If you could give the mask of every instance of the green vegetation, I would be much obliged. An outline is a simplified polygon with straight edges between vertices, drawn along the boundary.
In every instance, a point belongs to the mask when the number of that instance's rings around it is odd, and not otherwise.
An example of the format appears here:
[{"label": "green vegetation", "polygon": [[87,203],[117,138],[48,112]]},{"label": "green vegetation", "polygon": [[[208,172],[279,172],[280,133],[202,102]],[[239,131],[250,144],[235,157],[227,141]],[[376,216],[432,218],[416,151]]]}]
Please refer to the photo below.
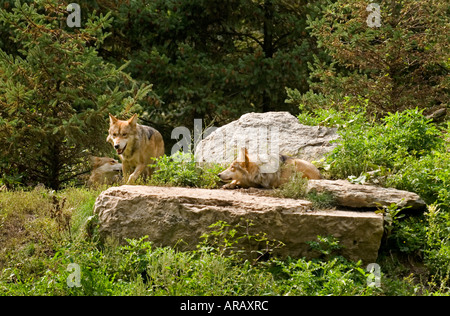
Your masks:
[{"label": "green vegetation", "polygon": [[[448,3],[443,0],[381,1],[380,27],[367,26],[367,3],[355,0],[286,1],[282,0],[157,0],[77,1],[82,10],[81,27],[70,28],[66,22],[68,1],[46,0],[5,0],[0,3],[0,200],[0,295],[201,295],[450,295],[450,124],[448,118],[449,96]],[[83,188],[83,177],[88,171],[88,155],[113,155],[112,147],[106,143],[108,112],[126,118],[137,112],[142,123],[154,126],[162,133],[168,150],[174,141],[170,136],[174,127],[185,126],[192,129],[194,120],[200,118],[205,126],[226,124],[246,112],[290,111],[304,124],[336,127],[341,137],[335,150],[319,163],[325,176],[332,179],[343,178],[356,183],[372,183],[416,192],[427,202],[427,212],[408,216],[394,204],[384,209],[386,231],[377,263],[382,267],[381,288],[367,286],[367,278],[371,276],[359,262],[351,262],[336,255],[340,242],[332,236],[320,236],[309,244],[322,256],[316,260],[270,258],[270,249],[283,246],[276,241],[267,240],[262,232],[254,236],[246,235],[245,226],[231,227],[226,223],[217,223],[195,251],[182,252],[172,248],[158,248],[145,240],[129,240],[127,245],[99,241],[93,207],[100,190]],[[149,184],[215,188],[221,166],[197,166],[191,156],[180,154],[173,157],[165,156],[155,163],[158,169]],[[334,197],[305,191],[306,183],[297,173],[292,181],[275,192],[277,196],[311,199],[317,208],[332,207]],[[80,287],[68,287],[67,282],[71,262],[81,267]],[[251,241],[259,247],[256,254],[240,247],[242,241]],[[437,110],[444,114],[434,120],[426,118]]]},{"label": "green vegetation", "polygon": [[193,153],[186,153],[178,152],[171,156],[164,156],[157,160],[155,162],[156,169],[151,179],[147,184],[165,186],[184,186],[210,188],[216,188],[220,180],[217,175],[225,168],[218,164],[211,164],[206,166],[200,167],[196,164]]},{"label": "green vegetation", "polygon": [[[371,119],[360,106],[351,106],[347,102],[348,110],[342,111],[319,109],[315,111],[304,111],[298,117],[303,124],[336,126],[341,137],[335,150],[322,162],[326,169],[324,173],[331,178],[347,178],[353,182],[366,182],[411,191],[420,195],[428,205],[428,211],[421,215],[407,216],[394,205],[385,210],[386,232],[379,261],[388,264],[385,260],[390,261],[387,254],[396,254],[396,260],[407,259],[420,273],[419,277],[428,279],[432,288],[437,287],[447,293],[449,288],[450,262],[450,239],[448,233],[450,225],[450,168],[450,145],[449,140],[450,132],[448,122],[436,124],[425,118],[421,110],[413,109],[389,114],[380,120]],[[297,102],[293,97],[290,102]]]},{"label": "green vegetation", "polygon": [[318,47],[322,48],[327,53],[314,56],[314,62],[310,64],[309,83],[310,91],[302,96],[307,106],[317,106],[316,101],[326,97],[328,104],[333,103],[337,108],[347,98],[351,98],[353,102],[366,107],[366,112],[381,118],[389,112],[401,111],[417,107],[428,108],[448,104],[449,100],[449,58],[449,49],[446,31],[441,31],[449,27],[448,4],[444,1],[410,0],[404,1],[386,0],[379,2],[372,2],[380,5],[380,25],[376,27],[369,27],[367,21],[369,14],[366,10],[370,1],[342,0],[338,1],[327,1],[319,16],[313,15],[308,17],[308,29],[312,37],[316,39]]},{"label": "green vegetation", "polygon": [[389,114],[378,121],[371,119],[367,119],[363,109],[356,107],[349,107],[346,112],[330,111],[328,116],[331,120],[324,119],[325,110],[321,109],[317,112],[306,112],[299,115],[300,121],[305,124],[320,125],[326,120],[328,125],[339,127],[338,132],[341,137],[338,147],[329,155],[326,162],[328,176],[332,178],[349,178],[353,179],[361,177],[369,181],[390,187],[407,190],[417,193],[429,204],[435,203],[449,212],[450,199],[450,189],[449,185],[450,173],[448,166],[450,162],[449,127],[448,122],[438,125],[425,118],[421,110],[413,109]]},{"label": "green vegetation", "polygon": [[254,0],[212,1],[199,0],[117,1],[77,1],[81,9],[81,27],[70,28],[66,22],[68,1],[44,0],[3,0],[0,7],[0,137],[7,140],[0,143],[0,181],[8,186],[43,184],[54,189],[81,183],[79,176],[88,171],[87,155],[113,155],[113,150],[105,141],[109,111],[123,119],[137,112],[141,122],[153,126],[161,132],[165,140],[167,154],[175,141],[169,136],[175,127],[184,126],[192,130],[195,119],[202,119],[204,126],[225,124],[245,113],[285,110],[298,115],[298,102],[283,102],[295,94],[306,110],[344,111],[349,100],[377,119],[398,111],[417,108],[427,113],[448,106],[449,75],[447,30],[448,26],[448,6],[444,0],[430,2],[425,0],[384,1],[381,10],[381,26],[373,29],[367,25],[366,3],[354,0],[318,0],[314,1]]},{"label": "green vegetation", "polygon": [[[93,202],[99,191],[71,188],[57,193],[41,189],[1,193],[0,212],[2,227],[9,234],[1,238],[0,269],[0,292],[5,295],[330,295],[367,295],[382,293],[380,289],[368,287],[366,281],[368,274],[359,263],[352,263],[341,257],[332,256],[331,251],[337,247],[337,241],[331,240],[332,245],[327,247],[327,238],[315,243],[317,249],[327,254],[328,260],[289,259],[284,261],[275,258],[263,261],[248,258],[239,245],[242,239],[256,241],[263,245],[262,249],[281,245],[275,241],[268,241],[262,233],[255,236],[247,236],[245,226],[231,227],[224,222],[212,225],[210,233],[203,236],[204,241],[193,251],[182,252],[169,248],[157,248],[143,238],[139,240],[129,240],[126,245],[120,246],[112,242],[99,243],[98,236],[86,225],[92,215]],[[66,280],[72,272],[67,270],[70,263],[77,263],[81,270],[80,287],[69,287]],[[54,215],[62,200],[66,201],[63,210],[69,220],[69,225],[60,225],[58,216]]]},{"label": "green vegetation", "polygon": [[317,192],[314,190],[307,192],[308,179],[303,177],[303,173],[299,172],[294,172],[288,182],[283,184],[278,188],[275,189],[270,193],[274,196],[279,197],[299,199],[305,199],[311,201],[314,209],[323,209],[332,208],[335,206],[334,199],[333,195],[329,192]]}]

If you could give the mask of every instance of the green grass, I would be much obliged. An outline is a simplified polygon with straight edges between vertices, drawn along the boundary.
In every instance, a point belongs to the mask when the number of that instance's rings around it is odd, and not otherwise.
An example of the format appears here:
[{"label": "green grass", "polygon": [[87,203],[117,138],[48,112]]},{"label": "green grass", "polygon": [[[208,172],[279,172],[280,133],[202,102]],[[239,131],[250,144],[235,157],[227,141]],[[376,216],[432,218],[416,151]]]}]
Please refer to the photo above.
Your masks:
[{"label": "green grass", "polygon": [[271,195],[284,198],[303,199],[311,201],[314,209],[329,209],[335,207],[335,200],[333,196],[330,192],[318,192],[314,190],[308,192],[307,187],[308,183],[308,179],[303,177],[303,174],[300,172],[294,172],[290,178],[289,181],[283,184],[278,188],[274,189],[271,193]]}]

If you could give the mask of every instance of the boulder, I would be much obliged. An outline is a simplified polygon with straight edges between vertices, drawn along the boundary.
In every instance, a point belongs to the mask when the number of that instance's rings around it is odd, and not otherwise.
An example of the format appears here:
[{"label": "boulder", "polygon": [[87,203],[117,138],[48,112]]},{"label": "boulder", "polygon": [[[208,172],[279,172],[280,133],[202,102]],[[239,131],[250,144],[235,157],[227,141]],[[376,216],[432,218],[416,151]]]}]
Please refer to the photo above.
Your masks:
[{"label": "boulder", "polygon": [[325,236],[332,235],[340,240],[343,246],[342,255],[353,260],[362,260],[367,263],[375,262],[383,233],[383,216],[372,212],[358,212],[331,210],[311,211],[311,202],[307,201],[246,194],[238,191],[172,187],[132,186],[111,187],[100,194],[96,200],[94,213],[98,215],[100,236],[104,238],[110,237],[122,241],[126,238],[139,238],[146,235],[157,246],[177,246],[185,250],[194,249],[201,240],[200,235],[210,232],[209,226],[219,221],[224,221],[233,226],[247,220],[252,221],[254,225],[248,228],[250,234],[266,233],[268,239],[282,241],[286,246],[275,249],[274,254],[283,257],[287,256],[312,258],[318,255],[306,242],[317,240],[318,235]]},{"label": "boulder", "polygon": [[251,113],[245,114],[237,120],[232,122],[217,129],[196,145],[195,152],[195,160],[200,163],[207,162],[228,164],[234,160],[240,147],[247,147],[250,154],[257,154],[262,157],[265,154],[285,154],[303,159],[308,161],[319,160],[327,153],[331,151],[336,145],[330,141],[338,139],[338,135],[335,128],[330,128],[318,126],[308,126],[300,124],[297,118],[288,112],[268,112],[264,113]]},{"label": "boulder", "polygon": [[307,192],[315,191],[320,192],[328,192],[332,194],[336,205],[354,208],[377,208],[381,206],[389,206],[394,203],[401,207],[408,207],[412,210],[418,210],[426,208],[426,203],[416,194],[411,192],[390,188],[386,188],[370,185],[353,184],[345,180],[309,180],[308,183]]}]

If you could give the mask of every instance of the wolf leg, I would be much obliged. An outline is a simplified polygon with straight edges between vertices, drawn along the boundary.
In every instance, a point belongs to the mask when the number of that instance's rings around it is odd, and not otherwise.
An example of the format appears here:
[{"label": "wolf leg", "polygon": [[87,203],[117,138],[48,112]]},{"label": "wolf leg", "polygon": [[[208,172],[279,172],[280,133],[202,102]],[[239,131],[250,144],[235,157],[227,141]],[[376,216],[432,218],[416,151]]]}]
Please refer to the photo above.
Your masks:
[{"label": "wolf leg", "polygon": [[238,185],[239,184],[237,180],[233,180],[233,181],[229,183],[222,186],[223,189],[235,189]]},{"label": "wolf leg", "polygon": [[133,173],[129,176],[127,183],[127,184],[131,184],[135,182],[136,180],[141,174],[145,169],[146,168],[146,164],[139,164],[135,169]]},{"label": "wolf leg", "polygon": [[123,181],[127,183],[128,185],[130,175],[133,173],[133,169],[131,165],[125,161],[122,161],[122,165]]}]

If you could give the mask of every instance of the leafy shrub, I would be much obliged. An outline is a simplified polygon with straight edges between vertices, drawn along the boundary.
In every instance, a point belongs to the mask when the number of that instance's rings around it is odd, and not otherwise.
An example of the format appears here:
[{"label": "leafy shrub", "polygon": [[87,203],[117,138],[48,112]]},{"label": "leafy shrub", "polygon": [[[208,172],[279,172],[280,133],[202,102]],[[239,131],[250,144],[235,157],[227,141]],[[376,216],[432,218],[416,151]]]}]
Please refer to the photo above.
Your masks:
[{"label": "leafy shrub", "polygon": [[175,155],[169,156],[164,155],[155,162],[156,169],[149,183],[155,185],[180,186],[211,188],[215,188],[221,179],[217,176],[223,169],[223,167],[217,164],[209,165],[203,167],[199,167],[194,160],[194,155],[190,153],[189,154],[178,152]]},{"label": "leafy shrub", "polygon": [[450,211],[450,167],[450,153],[437,151],[433,150],[428,154],[418,158],[410,157],[405,158],[404,163],[395,174],[390,175],[386,181],[386,185],[414,192],[418,194],[429,204],[436,202],[446,211]]},{"label": "leafy shrub", "polygon": [[317,241],[310,241],[306,243],[311,247],[311,249],[316,251],[320,253],[322,257],[327,258],[329,258],[336,257],[336,253],[337,253],[343,248],[340,244],[339,240],[333,236],[329,236],[323,237],[325,236],[317,236]]},{"label": "leafy shrub", "polygon": [[272,195],[279,197],[299,199],[305,198],[307,194],[307,189],[308,179],[303,177],[303,173],[299,172],[294,172],[290,178],[289,181],[281,185],[280,187],[273,190]]},{"label": "leafy shrub", "polygon": [[355,124],[349,124],[338,131],[341,137],[338,146],[329,157],[329,161],[332,165],[331,173],[334,177],[345,178],[351,175],[358,176],[363,173],[381,168],[385,174],[395,173],[404,166],[407,159],[412,158],[418,158],[442,146],[443,141],[440,137],[440,131],[424,117],[421,110],[414,109],[398,113],[389,113],[386,117],[382,118],[380,124],[366,122]]},{"label": "leafy shrub", "polygon": [[390,113],[382,119],[381,127],[384,131],[383,135],[384,144],[394,152],[398,152],[402,154],[405,152],[414,156],[419,157],[439,147],[442,143],[440,132],[436,126],[428,119],[423,114],[423,110],[419,110],[416,108],[400,112]]},{"label": "leafy shrub", "polygon": [[323,295],[326,293],[333,293],[333,295],[372,295],[383,291],[382,289],[371,286],[366,282],[370,273],[361,267],[362,261],[350,262],[341,256],[337,255],[339,251],[342,247],[339,243],[338,239],[332,236],[317,236],[317,241],[313,241],[307,242],[312,249],[320,253],[323,258],[310,260],[289,258],[285,261],[280,261],[276,259],[271,261],[272,268],[276,268],[281,270],[276,274],[277,278],[277,285],[282,295]]},{"label": "leafy shrub", "polygon": [[450,212],[444,210],[435,205],[428,206],[428,212],[425,214],[428,220],[429,225],[426,232],[426,242],[427,246],[425,250],[426,263],[431,268],[432,272],[436,273],[441,280],[448,285],[450,285],[449,279],[450,275]]},{"label": "leafy shrub", "polygon": [[315,94],[310,91],[304,94],[300,94],[299,90],[286,88],[289,99],[285,102],[290,103],[297,104],[300,112],[298,116],[299,122],[303,124],[312,126],[345,127],[350,124],[363,124],[366,120],[366,108],[368,100],[358,96],[356,99],[360,102],[356,103],[353,98],[348,97],[344,97],[339,104],[320,94]]},{"label": "leafy shrub", "polygon": [[[383,248],[411,256],[421,261],[431,270],[434,286],[439,291],[448,287],[450,272],[448,263],[450,259],[448,232],[450,208],[450,154],[448,147],[449,127],[433,125],[417,108],[399,113],[390,113],[378,122],[357,121],[341,124],[338,131],[341,137],[336,148],[328,157],[327,161],[331,167],[329,172],[333,178],[348,178],[354,182],[372,181],[385,186],[415,192],[428,204],[429,212],[424,216],[399,218],[386,225],[388,231]],[[440,211],[429,211],[436,208]]]}]

